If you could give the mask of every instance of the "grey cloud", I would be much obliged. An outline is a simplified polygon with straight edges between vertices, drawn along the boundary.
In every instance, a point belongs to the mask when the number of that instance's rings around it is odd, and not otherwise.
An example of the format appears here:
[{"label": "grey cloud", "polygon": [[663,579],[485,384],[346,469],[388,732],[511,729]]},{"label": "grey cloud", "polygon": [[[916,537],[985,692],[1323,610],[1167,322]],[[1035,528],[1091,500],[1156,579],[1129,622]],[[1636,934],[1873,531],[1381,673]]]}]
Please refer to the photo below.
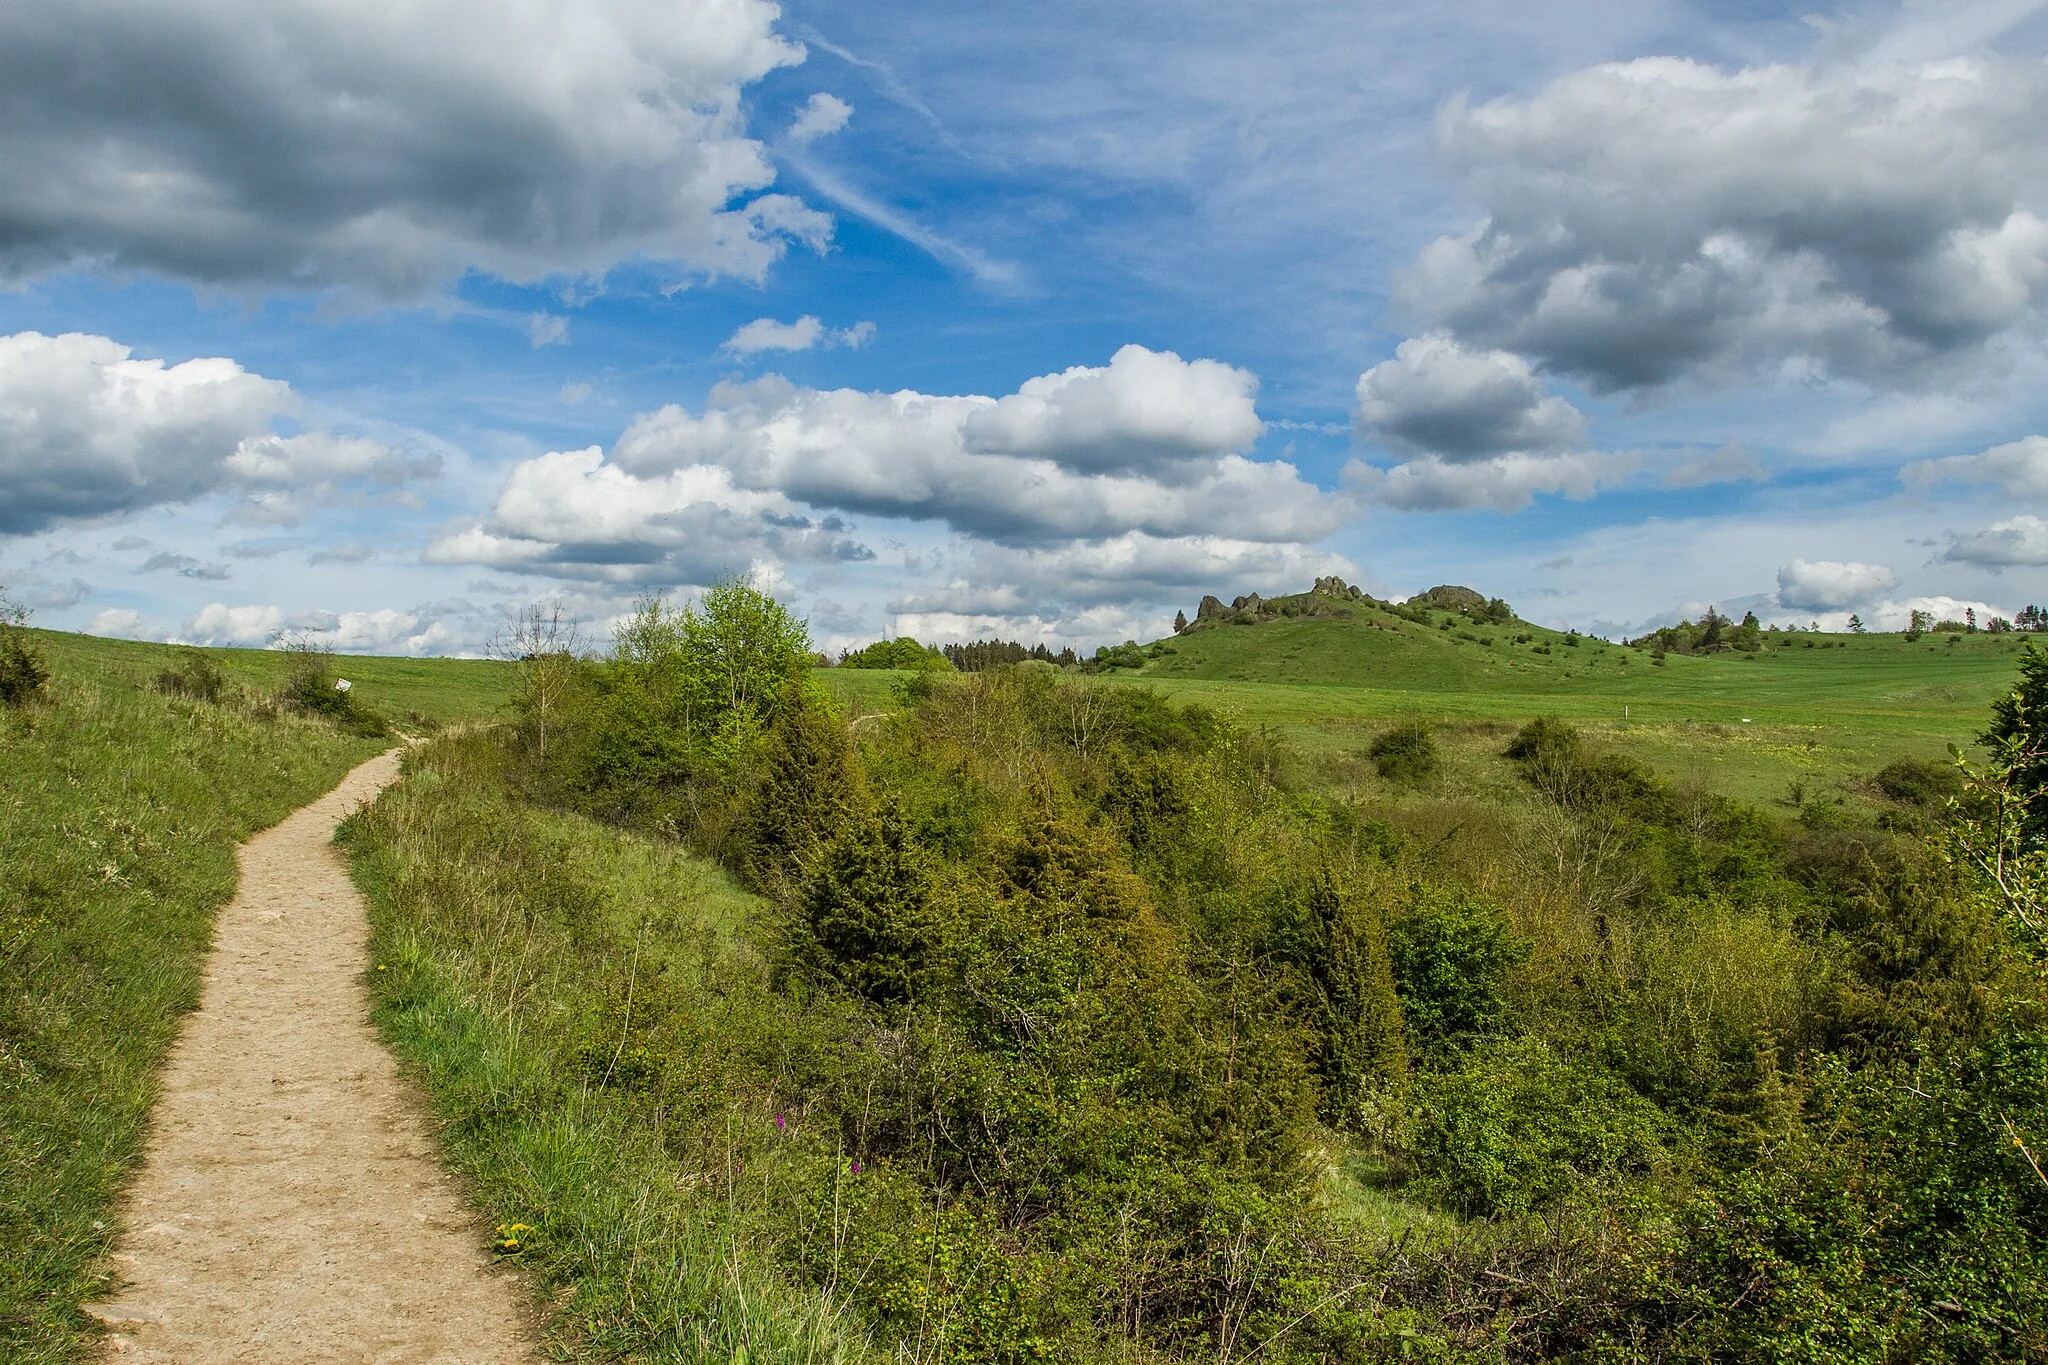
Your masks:
[{"label": "grey cloud", "polygon": [[63,609],[76,605],[87,598],[93,592],[93,585],[76,577],[64,580],[54,580],[31,574],[28,578],[9,584],[9,594],[23,605],[33,609]]},{"label": "grey cloud", "polygon": [[927,616],[1052,620],[1107,606],[1158,604],[1211,592],[1300,590],[1317,577],[1334,573],[1356,577],[1356,567],[1342,556],[1301,546],[1239,541],[1216,537],[1158,537],[1132,533],[1101,542],[1038,548],[981,545],[971,548],[947,585],[908,595],[890,604],[891,612]]},{"label": "grey cloud", "polygon": [[0,235],[0,277],[20,280],[76,264],[151,271],[208,284],[302,290],[338,287],[392,299],[416,298],[471,268],[528,281],[556,274],[595,275],[636,257],[758,278],[792,236],[822,244],[830,221],[787,196],[761,193],[775,176],[759,144],[745,137],[739,98],[746,85],[803,54],[772,31],[777,9],[763,0],[580,0],[507,6],[486,0],[447,0],[372,8],[248,0],[88,0],[77,4],[0,6]]},{"label": "grey cloud", "polygon": [[1748,451],[1739,444],[1731,443],[1712,450],[1697,450],[1687,453],[1665,475],[1664,482],[1671,487],[1693,487],[1725,482],[1766,480],[1769,476]]},{"label": "grey cloud", "polygon": [[2048,497],[2048,438],[2033,435],[1974,454],[1953,456],[1913,463],[1900,472],[1905,483],[1923,490],[1943,481],[1997,485],[2009,496],[2029,498]]},{"label": "grey cloud", "polygon": [[1377,440],[1402,453],[1437,456],[1453,462],[1488,459],[1511,452],[1553,453],[1585,446],[1586,426],[1583,416],[1563,398],[1546,395],[1527,361],[1505,351],[1469,350],[1450,337],[1432,336],[1402,341],[1394,358],[1371,368],[1359,379],[1356,391],[1361,425]]},{"label": "grey cloud", "polygon": [[2036,567],[2048,565],[2048,523],[2033,515],[2022,514],[1993,524],[1986,528],[1959,536],[1940,557],[1948,561],[1981,565],[1995,569],[2007,567]]},{"label": "grey cloud", "polygon": [[1527,509],[1538,494],[1560,495],[1577,501],[1592,497],[1600,486],[1619,482],[1633,473],[1640,459],[1631,452],[1590,452],[1549,455],[1506,454],[1488,459],[1453,462],[1431,455],[1382,469],[1354,460],[1345,470],[1345,483],[1370,500],[1405,511],[1441,511],[1489,509],[1509,514]]},{"label": "grey cloud", "polygon": [[318,550],[307,557],[308,566],[331,564],[357,564],[365,562],[375,557],[376,551],[374,546],[357,542],[352,542]]},{"label": "grey cloud", "polygon": [[2048,68],[2038,62],[1978,57],[1916,67],[1887,63],[1760,67],[1727,72],[1680,59],[1654,58],[1578,71],[1527,99],[1449,105],[1439,121],[1442,148],[1488,216],[1472,233],[1435,241],[1400,284],[1398,304],[1474,345],[1505,348],[1606,391],[1765,377],[1852,377],[1881,385],[1928,383],[2034,314],[2048,285],[2048,224],[2033,213],[2048,187],[2040,146],[2048,134]]},{"label": "grey cloud", "polygon": [[224,564],[205,564],[192,556],[170,552],[160,552],[153,555],[135,570],[139,573],[170,571],[189,578],[212,581],[225,580],[229,575],[229,567]]},{"label": "grey cloud", "polygon": [[223,546],[222,551],[234,559],[267,559],[302,546],[304,542],[292,537],[272,537],[240,541]]},{"label": "grey cloud", "polygon": [[1869,604],[1898,586],[1897,576],[1888,566],[1854,561],[1811,561],[1796,559],[1781,568],[1778,574],[1778,601],[1785,607],[1796,610],[1821,612],[1842,610]]}]

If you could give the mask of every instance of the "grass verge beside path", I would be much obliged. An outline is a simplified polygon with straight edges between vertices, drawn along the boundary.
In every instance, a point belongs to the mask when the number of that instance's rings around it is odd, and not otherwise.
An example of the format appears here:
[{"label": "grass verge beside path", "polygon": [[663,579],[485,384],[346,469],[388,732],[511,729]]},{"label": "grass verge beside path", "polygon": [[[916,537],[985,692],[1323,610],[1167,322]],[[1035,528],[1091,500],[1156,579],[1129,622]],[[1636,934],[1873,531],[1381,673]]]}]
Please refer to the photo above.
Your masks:
[{"label": "grass verge beside path", "polygon": [[341,835],[371,906],[375,1022],[439,1112],[444,1157],[469,1180],[473,1199],[497,1226],[501,1253],[521,1260],[548,1299],[550,1347],[578,1358],[834,1365],[864,1356],[863,1336],[831,1294],[781,1275],[761,1210],[778,1202],[773,1184],[797,1143],[748,1085],[763,1053],[804,1047],[804,1029],[777,1004],[739,933],[755,905],[714,867],[679,851],[583,819],[518,805],[498,774],[492,735],[468,732],[437,740],[408,755],[406,780],[345,824]]},{"label": "grass verge beside path", "polygon": [[235,891],[234,844],[327,790],[348,770],[389,743],[346,736],[324,723],[160,696],[146,685],[169,651],[37,632],[36,642],[54,668],[49,699],[22,710],[0,710],[0,1359],[24,1362],[72,1360],[88,1349],[96,1330],[78,1307],[103,1289],[102,1268],[116,1233],[115,1203],[142,1154],[157,1069],[186,1012],[195,1005],[216,911]]}]

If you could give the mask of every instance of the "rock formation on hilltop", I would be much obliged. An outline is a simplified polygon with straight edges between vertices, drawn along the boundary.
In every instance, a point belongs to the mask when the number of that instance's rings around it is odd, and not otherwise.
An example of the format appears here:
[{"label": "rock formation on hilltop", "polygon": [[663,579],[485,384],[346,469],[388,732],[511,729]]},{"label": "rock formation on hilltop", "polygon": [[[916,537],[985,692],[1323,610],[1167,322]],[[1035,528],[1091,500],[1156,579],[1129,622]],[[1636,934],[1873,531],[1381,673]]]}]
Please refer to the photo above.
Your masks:
[{"label": "rock formation on hilltop", "polygon": [[1214,595],[1203,596],[1193,620],[1179,626],[1178,631],[1184,633],[1222,624],[1251,624],[1285,618],[1318,619],[1350,614],[1349,603],[1371,603],[1375,600],[1356,587],[1335,576],[1319,577],[1309,592],[1269,599],[1253,593],[1236,597],[1227,605]]}]

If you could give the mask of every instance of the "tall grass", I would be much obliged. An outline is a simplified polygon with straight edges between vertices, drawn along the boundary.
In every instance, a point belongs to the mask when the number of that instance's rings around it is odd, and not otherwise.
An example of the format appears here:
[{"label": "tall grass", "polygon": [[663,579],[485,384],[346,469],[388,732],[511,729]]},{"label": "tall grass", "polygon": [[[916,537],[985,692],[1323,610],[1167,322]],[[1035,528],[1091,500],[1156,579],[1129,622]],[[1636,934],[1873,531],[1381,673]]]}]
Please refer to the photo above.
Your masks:
[{"label": "tall grass", "polygon": [[[491,736],[474,732],[441,738],[410,756],[408,780],[344,827],[357,878],[372,902],[376,1022],[440,1111],[444,1152],[498,1228],[501,1253],[522,1261],[549,1296],[551,1344],[577,1354],[651,1361],[783,1361],[836,1365],[868,1354],[860,1325],[833,1292],[799,1284],[778,1268],[777,1219],[761,1215],[782,1201],[793,1160],[763,1148],[778,1135],[773,1100],[747,1088],[759,1065],[747,1039],[801,1047],[801,1026],[780,1017],[738,932],[755,904],[712,866],[679,851],[582,819],[519,806],[495,775]],[[694,1103],[638,1082],[653,1065],[672,1065],[678,1036],[696,1038]]]},{"label": "tall grass", "polygon": [[0,1359],[29,1362],[68,1360],[87,1350],[95,1329],[78,1307],[102,1289],[105,1258],[116,1232],[115,1203],[142,1154],[156,1071],[185,1013],[195,1005],[215,912],[235,890],[234,844],[326,790],[385,743],[346,736],[325,723],[278,713],[277,707],[205,702],[158,694],[145,680],[168,659],[166,651],[129,647],[125,668],[100,659],[88,671],[60,638],[38,634],[55,673],[41,701],[0,711]]}]

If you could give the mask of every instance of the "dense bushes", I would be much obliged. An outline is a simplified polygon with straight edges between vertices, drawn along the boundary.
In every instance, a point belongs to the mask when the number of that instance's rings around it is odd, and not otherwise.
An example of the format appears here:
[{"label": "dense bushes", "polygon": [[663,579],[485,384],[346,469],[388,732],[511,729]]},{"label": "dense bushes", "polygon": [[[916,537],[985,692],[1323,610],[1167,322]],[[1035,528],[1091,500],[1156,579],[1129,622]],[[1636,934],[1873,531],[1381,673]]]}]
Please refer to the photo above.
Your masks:
[{"label": "dense bushes", "polygon": [[[742,584],[682,613],[648,602],[602,661],[566,661],[545,752],[529,717],[495,761],[526,799],[677,838],[720,860],[764,898],[736,934],[747,966],[707,964],[660,912],[613,907],[597,882],[546,890],[553,871],[506,882],[506,897],[546,896],[591,983],[580,1085],[618,1100],[717,1182],[743,1164],[762,1192],[748,1224],[806,1293],[859,1286],[854,1313],[885,1350],[957,1362],[1259,1356],[1274,1362],[1385,1358],[1582,1359],[1901,1359],[1928,1348],[2019,1360],[2042,1342],[2040,1242],[2048,1215],[2024,1153],[2040,1146],[2040,984],[2009,907],[1956,847],[1903,831],[1788,822],[1667,782],[1552,717],[1530,722],[1505,750],[1523,786],[1483,805],[1446,790],[1426,725],[1395,726],[1369,753],[1389,780],[1423,788],[1378,807],[1290,786],[1269,740],[1140,688],[1070,680],[1035,662],[908,679],[895,713],[850,728],[810,683],[803,626]],[[1376,1241],[1368,1226],[1452,1228],[1428,1245]],[[1909,802],[1931,778],[1903,768],[1888,778]]]}]

